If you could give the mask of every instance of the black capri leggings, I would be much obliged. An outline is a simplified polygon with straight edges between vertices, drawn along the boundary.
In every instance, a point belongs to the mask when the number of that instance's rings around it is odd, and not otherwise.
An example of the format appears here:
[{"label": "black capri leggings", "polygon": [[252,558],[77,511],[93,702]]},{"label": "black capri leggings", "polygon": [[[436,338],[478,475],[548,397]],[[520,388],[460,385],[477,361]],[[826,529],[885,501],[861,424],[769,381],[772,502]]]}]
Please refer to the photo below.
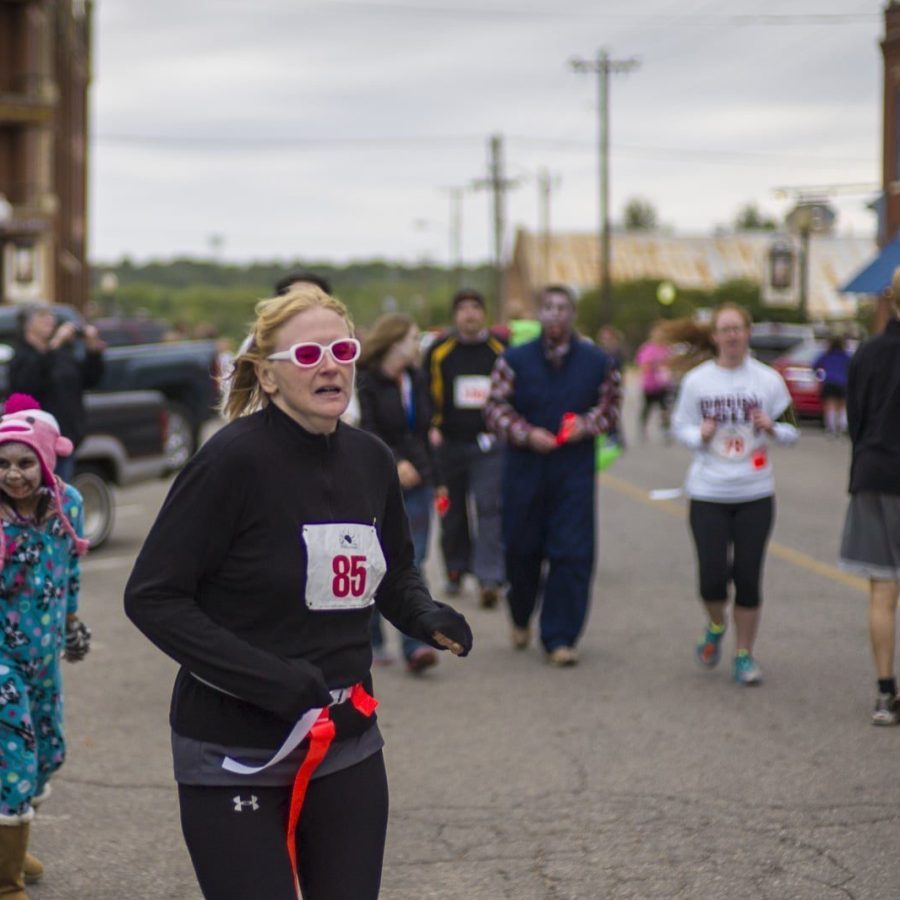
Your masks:
[{"label": "black capri leggings", "polygon": [[[182,829],[205,900],[234,900],[238,898],[264,898],[268,900],[297,900],[286,844],[287,819],[291,787],[219,787],[178,785]],[[383,757],[381,750],[359,764],[310,782],[297,828],[297,853],[303,900],[376,900],[379,894],[388,814],[388,789]]]},{"label": "black capri leggings", "polygon": [[697,553],[700,593],[704,601],[713,602],[727,600],[729,579],[735,585],[735,605],[748,608],[758,607],[761,601],[760,584],[766,546],[774,520],[774,496],[751,501],[727,503],[691,500],[689,519]]}]

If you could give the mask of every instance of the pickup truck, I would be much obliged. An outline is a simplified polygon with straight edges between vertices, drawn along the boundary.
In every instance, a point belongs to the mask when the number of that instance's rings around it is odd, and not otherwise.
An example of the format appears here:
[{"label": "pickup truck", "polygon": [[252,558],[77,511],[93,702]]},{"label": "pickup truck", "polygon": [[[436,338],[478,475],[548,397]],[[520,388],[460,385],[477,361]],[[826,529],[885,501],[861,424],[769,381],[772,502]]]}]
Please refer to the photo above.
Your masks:
[{"label": "pickup truck", "polygon": [[85,396],[87,435],[77,449],[75,473],[72,482],[84,498],[84,531],[93,549],[104,543],[112,532],[115,516],[114,487],[122,487],[164,476],[169,469],[165,452],[168,422],[167,399],[158,391],[129,391],[100,394],[88,392]]},{"label": "pickup truck", "polygon": [[[157,390],[166,397],[168,410],[168,434],[166,453],[169,470],[175,471],[184,465],[197,448],[203,423],[217,416],[216,407],[219,397],[217,377],[217,347],[213,340],[189,340],[183,341],[108,347],[104,352],[105,373],[95,391],[102,393],[136,390]],[[18,306],[0,306],[0,345],[12,345],[16,340]],[[73,321],[78,328],[85,324],[79,312],[70,307],[60,305],[52,307],[59,321]],[[7,394],[5,366],[0,373],[0,393]]]}]

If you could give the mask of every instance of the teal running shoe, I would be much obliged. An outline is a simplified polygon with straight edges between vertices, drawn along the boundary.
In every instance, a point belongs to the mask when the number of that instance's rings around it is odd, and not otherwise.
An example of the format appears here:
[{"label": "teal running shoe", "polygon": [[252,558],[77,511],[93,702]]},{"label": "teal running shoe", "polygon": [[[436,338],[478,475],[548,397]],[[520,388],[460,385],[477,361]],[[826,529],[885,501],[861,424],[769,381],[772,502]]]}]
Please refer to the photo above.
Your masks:
[{"label": "teal running shoe", "polygon": [[761,669],[751,655],[745,651],[735,656],[733,668],[733,675],[734,681],[741,685],[748,686],[753,686],[762,683],[763,679]]},{"label": "teal running shoe", "polygon": [[719,663],[721,655],[721,642],[726,630],[717,632],[708,627],[707,628],[704,635],[695,647],[695,658],[700,665],[706,668],[713,668]]}]

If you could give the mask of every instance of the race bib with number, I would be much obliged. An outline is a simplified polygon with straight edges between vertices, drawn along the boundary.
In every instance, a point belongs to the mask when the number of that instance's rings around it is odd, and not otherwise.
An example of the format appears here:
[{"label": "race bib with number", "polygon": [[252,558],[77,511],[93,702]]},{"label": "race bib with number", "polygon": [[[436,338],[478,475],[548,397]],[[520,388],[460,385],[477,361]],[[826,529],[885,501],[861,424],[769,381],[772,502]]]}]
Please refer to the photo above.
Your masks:
[{"label": "race bib with number", "polygon": [[483,409],[487,402],[490,390],[490,376],[469,375],[467,376],[458,376],[454,381],[454,402],[457,409]]},{"label": "race bib with number", "polygon": [[738,460],[746,459],[755,448],[754,428],[750,425],[725,425],[719,427],[715,433],[711,445],[714,452],[725,459]]},{"label": "race bib with number", "polygon": [[386,561],[374,526],[351,523],[330,523],[324,524],[304,525],[302,531],[308,559],[305,598],[307,607],[312,610],[330,610],[359,609],[373,604],[375,593],[386,572]]}]

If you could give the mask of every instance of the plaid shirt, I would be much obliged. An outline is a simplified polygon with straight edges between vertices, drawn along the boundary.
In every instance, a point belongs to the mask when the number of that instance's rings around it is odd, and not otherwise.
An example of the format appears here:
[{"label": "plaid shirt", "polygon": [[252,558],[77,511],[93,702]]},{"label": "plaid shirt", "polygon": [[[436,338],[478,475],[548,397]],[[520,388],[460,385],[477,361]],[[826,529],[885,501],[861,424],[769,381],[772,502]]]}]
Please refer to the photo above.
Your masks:
[{"label": "plaid shirt", "polygon": [[[515,446],[525,446],[530,432],[535,426],[528,422],[515,408],[512,401],[515,391],[515,373],[504,358],[499,357],[492,372],[489,398],[484,411],[485,423],[493,433]],[[592,437],[615,430],[618,423],[622,401],[621,374],[617,368],[611,367],[599,389],[597,403],[579,417],[587,432]],[[570,349],[570,342],[553,345],[544,344],[545,358],[556,368],[560,368]]]}]

